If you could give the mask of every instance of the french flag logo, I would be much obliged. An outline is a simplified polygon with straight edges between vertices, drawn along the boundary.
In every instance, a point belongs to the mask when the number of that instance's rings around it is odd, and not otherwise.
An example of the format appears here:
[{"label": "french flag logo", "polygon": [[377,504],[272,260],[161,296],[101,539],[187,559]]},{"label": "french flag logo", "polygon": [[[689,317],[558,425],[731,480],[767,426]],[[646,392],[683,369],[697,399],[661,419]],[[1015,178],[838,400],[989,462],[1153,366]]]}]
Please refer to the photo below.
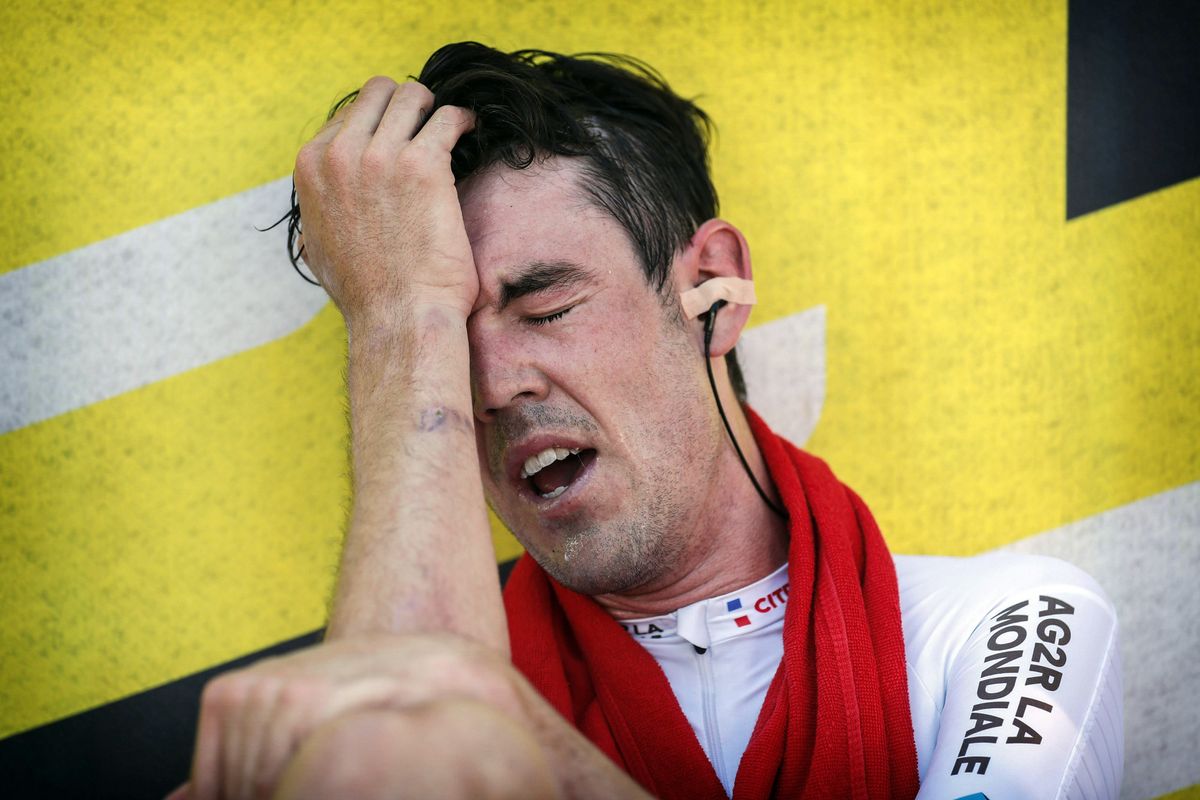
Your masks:
[{"label": "french flag logo", "polygon": [[[739,611],[742,607],[742,603],[739,597],[731,600],[727,601],[727,611],[732,612]],[[742,615],[734,618],[734,621],[738,627],[744,627],[751,624],[750,618],[746,615]]]}]

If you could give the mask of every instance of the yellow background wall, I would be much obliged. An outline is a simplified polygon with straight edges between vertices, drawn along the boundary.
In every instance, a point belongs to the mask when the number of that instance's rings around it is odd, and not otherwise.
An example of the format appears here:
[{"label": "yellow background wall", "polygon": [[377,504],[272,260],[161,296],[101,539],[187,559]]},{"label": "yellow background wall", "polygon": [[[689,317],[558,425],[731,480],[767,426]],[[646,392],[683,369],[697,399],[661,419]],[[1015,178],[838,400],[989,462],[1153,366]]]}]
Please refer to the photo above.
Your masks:
[{"label": "yellow background wall", "polygon": [[[870,502],[894,550],[956,554],[980,552],[1200,480],[1199,272],[1200,181],[1192,180],[1066,223],[1065,219],[1066,7],[1053,2],[972,3],[949,9],[932,2],[481,2],[436,6],[369,2],[71,3],[11,0],[1,6],[0,273],[9,273],[285,176],[331,102],[372,74],[416,74],[428,53],[446,41],[474,38],[504,49],[611,50],[639,55],[658,67],[682,95],[697,96],[720,128],[713,166],[725,216],[743,228],[752,244],[761,299],[754,325],[821,304],[827,308],[827,395],[810,447]],[[299,330],[266,344],[0,435],[0,737],[107,702],[319,627],[332,581],[347,495],[340,317],[328,305]],[[517,552],[511,538],[496,532],[502,558]],[[194,292],[222,292],[197,273]]]}]

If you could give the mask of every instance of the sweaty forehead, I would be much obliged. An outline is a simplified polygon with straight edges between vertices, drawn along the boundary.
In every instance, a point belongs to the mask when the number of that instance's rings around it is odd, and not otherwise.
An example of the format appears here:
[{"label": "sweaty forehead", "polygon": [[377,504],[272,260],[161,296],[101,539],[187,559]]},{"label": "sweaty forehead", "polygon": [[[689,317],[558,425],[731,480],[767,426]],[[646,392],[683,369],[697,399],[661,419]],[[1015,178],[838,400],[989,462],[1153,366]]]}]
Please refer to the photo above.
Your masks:
[{"label": "sweaty forehead", "polygon": [[637,256],[624,229],[609,214],[594,204],[582,188],[579,167],[569,159],[553,158],[521,170],[495,166],[461,184],[459,192],[465,226],[480,279],[480,294],[488,296],[485,302],[496,302],[499,288],[509,277],[533,263],[570,263],[587,270],[614,269],[623,262],[637,266]]},{"label": "sweaty forehead", "polygon": [[494,225],[517,222],[529,222],[536,216],[532,211],[549,205],[576,213],[584,212],[591,206],[581,184],[582,178],[579,167],[572,159],[552,158],[536,162],[527,168],[518,171],[499,163],[467,179],[459,185],[459,198],[468,232],[474,247],[477,238],[489,236]]}]

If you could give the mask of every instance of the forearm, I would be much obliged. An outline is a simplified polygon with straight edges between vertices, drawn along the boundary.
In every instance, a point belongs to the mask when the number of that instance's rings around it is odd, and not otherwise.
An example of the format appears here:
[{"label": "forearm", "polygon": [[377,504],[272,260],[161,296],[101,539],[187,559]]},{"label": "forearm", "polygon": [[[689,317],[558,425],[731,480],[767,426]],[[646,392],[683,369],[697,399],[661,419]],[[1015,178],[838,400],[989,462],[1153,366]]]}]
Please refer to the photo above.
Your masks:
[{"label": "forearm", "polygon": [[407,308],[388,319],[351,324],[348,371],[354,499],[328,634],[330,638],[363,633],[451,632],[461,634],[507,654],[508,640],[481,484],[474,435],[465,319],[456,311],[439,305]]}]

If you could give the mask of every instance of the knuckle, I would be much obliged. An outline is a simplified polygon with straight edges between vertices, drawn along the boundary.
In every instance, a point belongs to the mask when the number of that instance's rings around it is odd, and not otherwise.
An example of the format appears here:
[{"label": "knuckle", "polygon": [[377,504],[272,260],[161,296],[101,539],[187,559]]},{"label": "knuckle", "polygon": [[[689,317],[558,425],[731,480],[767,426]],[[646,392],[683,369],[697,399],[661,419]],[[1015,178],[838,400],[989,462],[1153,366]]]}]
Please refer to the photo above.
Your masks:
[{"label": "knuckle", "polygon": [[375,75],[368,79],[363,86],[363,90],[369,89],[393,89],[398,85],[396,81],[388,76],[380,75]]},{"label": "knuckle", "polygon": [[278,689],[280,682],[276,676],[269,674],[259,674],[251,673],[246,676],[242,689],[243,695],[243,701],[249,705],[259,705],[271,701]]},{"label": "knuckle", "polygon": [[357,160],[356,156],[347,145],[341,143],[336,138],[324,151],[321,159],[323,171],[336,178],[347,178],[353,174],[357,166]]},{"label": "knuckle", "polygon": [[473,113],[463,107],[447,105],[441,107],[440,111],[446,123],[457,126],[465,124],[473,118]]},{"label": "knuckle", "polygon": [[279,701],[284,707],[301,708],[311,705],[322,698],[326,686],[320,681],[307,677],[293,677],[281,686],[278,693]]},{"label": "knuckle", "polygon": [[295,166],[296,175],[306,178],[311,178],[316,176],[321,159],[321,148],[312,141],[302,147],[297,155]]},{"label": "knuckle", "polygon": [[241,706],[247,701],[250,683],[243,673],[226,673],[210,681],[204,688],[201,698],[201,708],[212,712],[223,713]]},{"label": "knuckle", "polygon": [[431,102],[434,98],[433,93],[425,86],[419,82],[415,81],[408,81],[401,85],[397,91],[401,92],[406,98],[411,98],[422,103]]},{"label": "knuckle", "polygon": [[364,152],[362,158],[361,163],[364,170],[370,173],[378,173],[389,169],[393,164],[395,160],[395,156],[387,151],[376,146],[368,146]]}]

